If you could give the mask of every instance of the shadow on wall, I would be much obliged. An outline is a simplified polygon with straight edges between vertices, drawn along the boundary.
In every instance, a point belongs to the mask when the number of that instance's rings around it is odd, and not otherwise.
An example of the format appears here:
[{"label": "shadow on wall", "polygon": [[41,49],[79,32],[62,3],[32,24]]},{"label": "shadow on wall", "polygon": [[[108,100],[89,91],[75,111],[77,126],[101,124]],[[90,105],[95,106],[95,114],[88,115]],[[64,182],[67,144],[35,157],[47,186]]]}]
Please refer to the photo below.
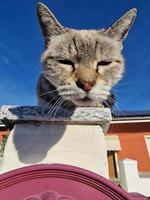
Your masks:
[{"label": "shadow on wall", "polygon": [[20,161],[26,164],[35,164],[40,162],[46,157],[48,150],[54,146],[62,137],[65,131],[66,127],[66,125],[62,124],[57,124],[57,126],[56,127],[53,123],[50,125],[46,124],[42,127],[38,126],[34,124],[18,124],[18,125],[14,127],[14,134],[13,141]]},{"label": "shadow on wall", "polygon": [[[10,124],[12,123],[12,127],[14,126],[13,125],[16,121],[20,123],[15,126],[13,130],[14,132],[13,138],[13,142],[19,158],[21,162],[28,164],[33,164],[38,163],[41,161],[46,157],[47,151],[51,148],[60,140],[63,135],[65,131],[66,127],[64,124],[57,124],[57,126],[55,126],[55,118],[57,122],[61,120],[59,119],[63,119],[66,115],[69,120],[72,115],[75,109],[65,109],[52,106],[52,107],[29,106],[10,106],[6,106],[6,110],[4,107],[3,110],[3,118],[5,117]],[[33,121],[37,121],[39,123],[32,123]],[[44,122],[49,121],[48,124]]]}]

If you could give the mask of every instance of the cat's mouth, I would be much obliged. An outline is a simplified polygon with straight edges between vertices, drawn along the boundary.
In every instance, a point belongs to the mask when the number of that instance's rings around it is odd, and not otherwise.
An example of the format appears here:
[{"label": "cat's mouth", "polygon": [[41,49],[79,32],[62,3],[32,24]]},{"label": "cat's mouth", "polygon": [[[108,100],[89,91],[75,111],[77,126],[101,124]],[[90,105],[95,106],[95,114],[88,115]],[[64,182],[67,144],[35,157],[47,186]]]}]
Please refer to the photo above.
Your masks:
[{"label": "cat's mouth", "polygon": [[90,98],[89,99],[88,94],[87,96],[80,98],[76,97],[72,97],[71,100],[74,100],[82,102],[82,101],[85,102],[90,102],[94,100]]},{"label": "cat's mouth", "polygon": [[90,101],[91,99],[87,96],[84,98],[80,100],[86,101]]},{"label": "cat's mouth", "polygon": [[93,107],[97,106],[100,107],[103,105],[103,101],[108,98],[107,97],[109,93],[107,90],[107,92],[103,90],[92,90],[89,92],[83,91],[82,89],[72,86],[68,86],[65,85],[61,86],[57,89],[59,93],[64,99],[69,100],[76,106],[86,107],[89,106]]},{"label": "cat's mouth", "polygon": [[85,97],[81,99],[71,98],[72,104],[73,102],[76,106],[85,107],[100,107],[100,103],[99,102],[89,98],[87,95],[86,97]]},{"label": "cat's mouth", "polygon": [[92,102],[93,100],[87,97],[80,99],[75,99],[78,101],[86,103],[88,102]]}]

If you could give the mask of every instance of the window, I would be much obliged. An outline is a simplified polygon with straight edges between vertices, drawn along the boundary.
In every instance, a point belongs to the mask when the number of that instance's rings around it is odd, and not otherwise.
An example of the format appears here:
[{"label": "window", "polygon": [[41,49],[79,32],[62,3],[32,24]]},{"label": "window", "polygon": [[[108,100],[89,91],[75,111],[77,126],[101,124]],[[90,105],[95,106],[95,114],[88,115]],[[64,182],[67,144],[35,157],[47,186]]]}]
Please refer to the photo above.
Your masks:
[{"label": "window", "polygon": [[145,139],[148,152],[150,158],[150,135],[146,135],[148,136],[145,136]]},{"label": "window", "polygon": [[118,178],[117,171],[117,165],[115,153],[117,152],[113,151],[107,151],[108,166],[109,170],[109,177],[113,179],[114,178]]},{"label": "window", "polygon": [[118,178],[119,171],[117,163],[118,161],[117,155],[119,150],[120,152],[121,148],[119,138],[117,135],[106,135],[105,138],[105,140],[107,148],[107,156],[108,162],[109,176],[110,180],[115,181],[113,182],[119,183],[119,176]]}]

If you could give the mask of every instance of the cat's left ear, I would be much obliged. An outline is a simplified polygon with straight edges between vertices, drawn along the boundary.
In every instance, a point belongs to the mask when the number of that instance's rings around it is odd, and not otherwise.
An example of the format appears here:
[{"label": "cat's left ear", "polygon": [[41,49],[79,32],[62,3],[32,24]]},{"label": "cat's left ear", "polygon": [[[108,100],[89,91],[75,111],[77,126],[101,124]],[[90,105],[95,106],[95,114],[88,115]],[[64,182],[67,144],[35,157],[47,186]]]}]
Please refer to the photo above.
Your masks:
[{"label": "cat's left ear", "polygon": [[115,23],[114,23],[112,27],[108,28],[105,32],[106,35],[111,38],[115,39],[120,42],[122,42],[126,37],[130,29],[133,24],[136,17],[137,11],[137,10],[138,9],[134,8],[130,10],[124,15]]},{"label": "cat's left ear", "polygon": [[57,20],[50,10],[49,11],[48,7],[43,4],[39,2],[37,5],[37,13],[39,21],[42,31],[45,41],[46,45],[46,47],[51,38],[51,36],[58,35],[64,32],[64,28],[63,27]]}]

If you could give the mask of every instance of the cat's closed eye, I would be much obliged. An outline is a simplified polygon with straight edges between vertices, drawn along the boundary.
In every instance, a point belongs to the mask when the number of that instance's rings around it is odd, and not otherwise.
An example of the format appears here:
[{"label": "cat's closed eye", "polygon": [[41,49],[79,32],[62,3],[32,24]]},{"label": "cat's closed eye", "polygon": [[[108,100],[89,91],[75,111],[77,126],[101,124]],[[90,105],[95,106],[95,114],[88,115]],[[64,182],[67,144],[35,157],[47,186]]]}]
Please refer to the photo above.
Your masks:
[{"label": "cat's closed eye", "polygon": [[63,60],[59,60],[57,61],[61,64],[67,65],[71,65],[74,69],[74,63],[72,61],[65,59]]},{"label": "cat's closed eye", "polygon": [[111,64],[113,62],[110,60],[101,60],[103,61],[99,61],[97,64],[97,66],[105,66]]}]

